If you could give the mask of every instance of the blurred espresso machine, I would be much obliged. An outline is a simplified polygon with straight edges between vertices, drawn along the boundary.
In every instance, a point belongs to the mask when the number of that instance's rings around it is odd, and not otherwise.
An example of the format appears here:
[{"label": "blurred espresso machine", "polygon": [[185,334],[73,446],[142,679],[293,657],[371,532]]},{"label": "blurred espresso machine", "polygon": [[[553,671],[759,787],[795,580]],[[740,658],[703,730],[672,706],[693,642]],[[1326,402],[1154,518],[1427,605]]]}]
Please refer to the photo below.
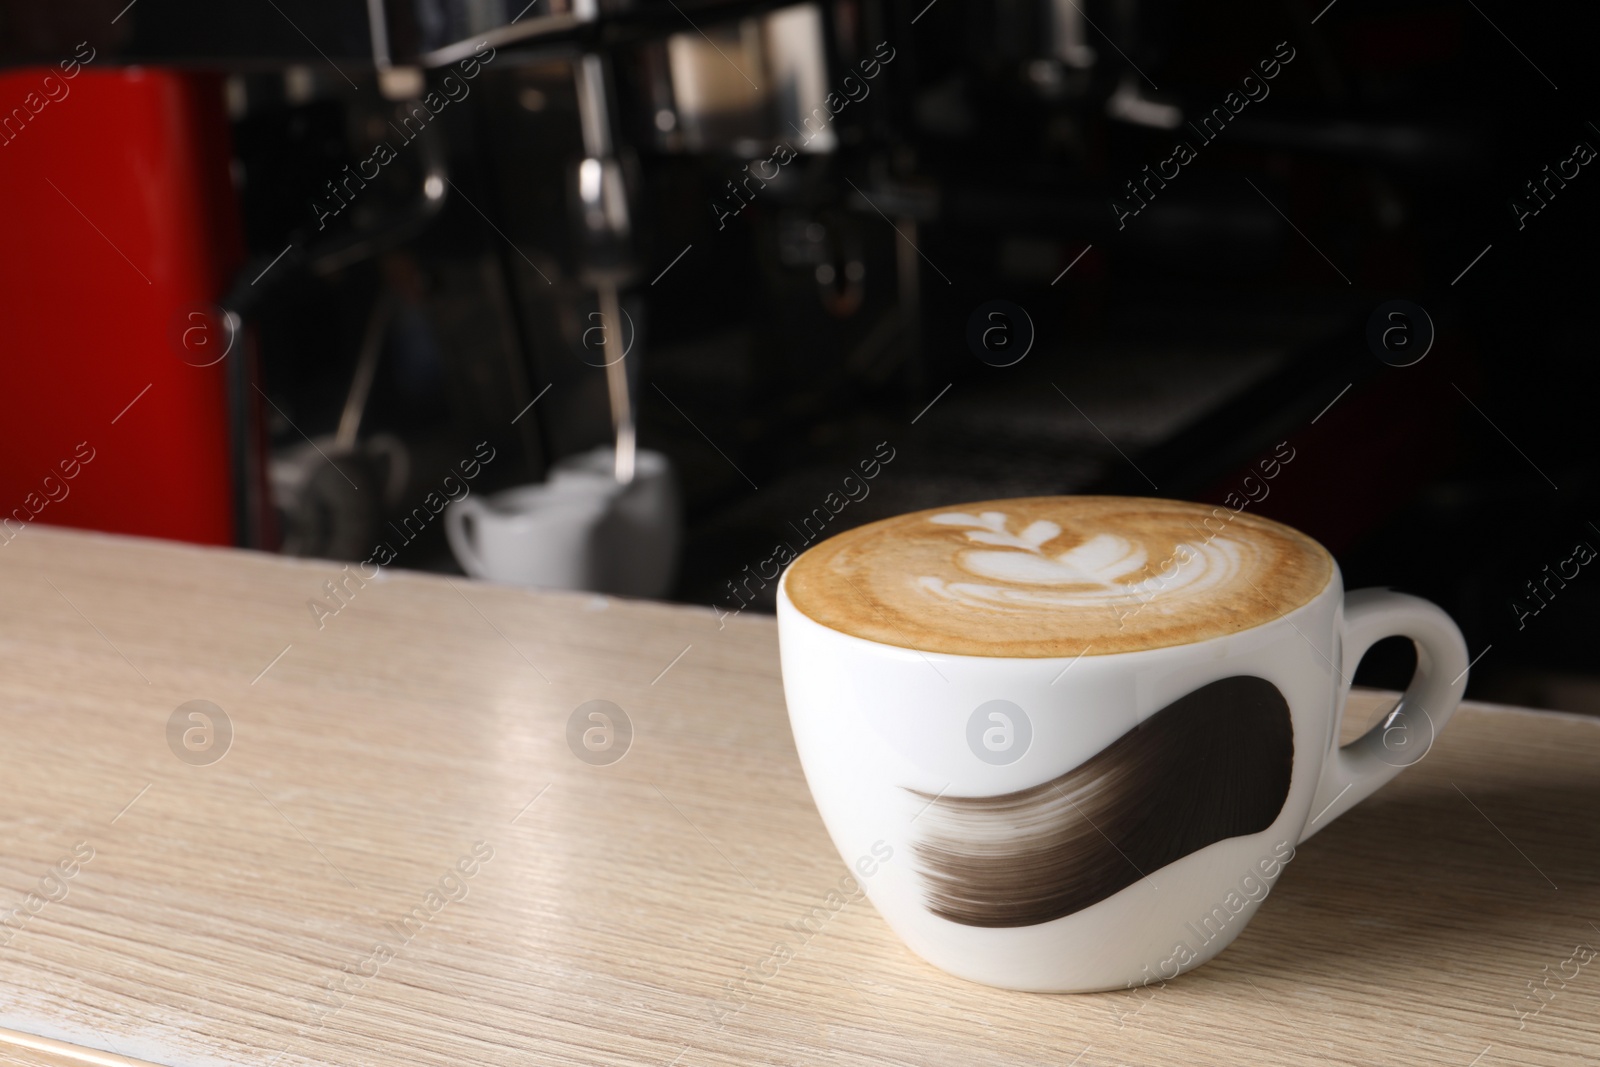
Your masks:
[{"label": "blurred espresso machine", "polygon": [[[166,204],[151,222],[184,230],[190,270],[163,278],[162,236],[107,235],[147,284],[138,331],[83,337],[77,374],[91,374],[109,344],[150,366],[150,408],[161,422],[194,428],[113,473],[130,479],[154,465],[175,472],[165,493],[119,493],[114,509],[63,503],[53,521],[357,559],[394,514],[450,470],[463,437],[480,434],[496,451],[485,485],[537,480],[558,457],[609,444],[619,480],[631,476],[641,418],[671,435],[699,433],[739,463],[692,455],[685,478],[693,506],[737,493],[822,414],[885,392],[916,401],[930,390],[928,328],[946,311],[927,297],[996,252],[928,229],[943,218],[987,228],[998,211],[1032,231],[1007,257],[1047,272],[1060,253],[1049,244],[1083,223],[1058,202],[1030,211],[1028,190],[1079,172],[1086,139],[1061,107],[1097,98],[1137,116],[1137,88],[1098,81],[1080,7],[1072,1],[907,7],[862,0],[790,4],[673,0],[318,0],[220,11],[192,0],[0,6],[0,54],[20,98],[57,57],[80,57],[77,94],[11,131],[18,197],[31,198],[35,176],[75,165],[62,145],[73,138],[134,159],[155,153],[178,162],[130,200],[86,182],[56,191],[90,220]],[[38,277],[34,303],[79,289],[65,260]],[[13,244],[14,259],[37,262],[59,243],[51,226]],[[195,232],[179,218],[200,196],[212,220]],[[195,118],[173,119],[164,97],[202,101]],[[1007,128],[983,129],[989,97],[999,97]],[[963,171],[984,176],[978,186],[940,185]],[[41,426],[70,414],[52,409],[28,415]]]},{"label": "blurred espresso machine", "polygon": [[[1251,328],[1263,305],[1228,284],[1332,283],[1315,329],[1350,313],[1345,285],[1286,226],[1265,168],[1310,156],[1351,181],[1305,186],[1349,217],[1340,241],[1402,225],[1407,195],[1381,168],[1465,173],[1481,152],[1459,128],[1361,125],[1332,110],[1348,91],[1298,2],[1273,7],[1278,26],[1218,14],[1195,44],[1197,8],[1166,0],[618,0],[285,0],[218,10],[197,0],[92,1],[49,6],[0,1],[0,61],[17,100],[77,64],[58,101],[0,116],[8,195],[49,209],[1,236],[29,346],[67,354],[31,365],[6,414],[44,443],[0,472],[13,496],[78,442],[44,432],[80,417],[58,379],[95,382],[97,407],[164,428],[104,455],[95,471],[120,489],[51,502],[47,520],[358,561],[400,536],[406,566],[453,566],[442,522],[425,521],[418,501],[443,501],[471,462],[474,494],[540,482],[566,466],[603,467],[630,485],[646,448],[670,457],[683,489],[696,554],[677,595],[700,599],[725,585],[724,569],[829,492],[828,480],[896,433],[926,436],[850,521],[939,498],[1088,489],[1216,496],[1293,422],[1378,366],[1340,367],[1306,348],[1316,331],[1290,323],[1272,351],[1237,344],[1216,364],[1185,356],[1192,335]],[[1255,62],[1284,27],[1299,30],[1303,58],[1206,158],[1129,224],[1108,206]],[[969,317],[999,296],[1028,361],[1017,368],[972,347]],[[83,317],[75,302],[89,259],[59,237],[71,225],[98,248],[93,291],[116,315]],[[1069,396],[1114,420],[1116,443],[1063,406],[1046,368],[1064,352]],[[1279,517],[1314,526],[1322,498],[1283,487]],[[1347,508],[1326,538],[1353,537],[1369,519]],[[1274,410],[1276,422],[1227,415],[1228,398],[1249,411]]]}]

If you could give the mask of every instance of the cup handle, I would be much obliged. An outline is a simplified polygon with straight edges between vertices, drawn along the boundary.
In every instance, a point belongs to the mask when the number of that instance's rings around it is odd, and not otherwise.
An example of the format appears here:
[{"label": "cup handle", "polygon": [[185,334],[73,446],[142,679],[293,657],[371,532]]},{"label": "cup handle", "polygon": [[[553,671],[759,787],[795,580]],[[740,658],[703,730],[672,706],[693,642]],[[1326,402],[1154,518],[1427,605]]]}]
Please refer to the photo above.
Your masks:
[{"label": "cup handle", "polygon": [[[1312,815],[1299,840],[1306,840],[1388,782],[1402,770],[1423,758],[1458,706],[1466,686],[1468,663],[1467,646],[1456,624],[1443,609],[1423,599],[1382,589],[1352,591],[1345,598],[1340,638],[1342,671],[1328,753],[1311,808]],[[1417,670],[1397,706],[1379,723],[1346,746],[1338,743],[1354,670],[1371,645],[1388,636],[1403,636],[1412,639],[1417,651]]]},{"label": "cup handle", "polygon": [[469,576],[480,578],[488,577],[487,570],[475,545],[474,527],[481,519],[482,506],[474,497],[466,496],[447,507],[444,513],[446,535],[455,557]]}]

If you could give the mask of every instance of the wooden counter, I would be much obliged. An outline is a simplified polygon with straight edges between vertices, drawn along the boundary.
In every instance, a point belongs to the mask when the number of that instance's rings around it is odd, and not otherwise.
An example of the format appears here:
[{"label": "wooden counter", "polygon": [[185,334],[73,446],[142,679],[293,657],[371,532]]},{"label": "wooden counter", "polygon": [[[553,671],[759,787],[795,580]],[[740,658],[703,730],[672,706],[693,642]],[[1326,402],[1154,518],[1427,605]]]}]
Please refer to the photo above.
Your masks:
[{"label": "wooden counter", "polygon": [[[0,1058],[25,1065],[440,1065],[1056,1064],[1311,1064],[1568,1065],[1600,1059],[1600,958],[1575,962],[1575,946],[1600,946],[1600,720],[1469,705],[1419,766],[1304,845],[1253,923],[1216,961],[1161,988],[1085,996],[1022,995],[963,983],[914,958],[864,901],[849,905],[808,939],[792,930],[845,874],[809,798],[786,723],[772,620],[677,607],[527,591],[395,571],[348,591],[343,608],[319,621],[311,607],[339,566],[30,527],[0,551],[0,781],[0,909],[0,1001]],[[573,709],[596,698],[617,703],[633,722],[631,750],[611,766],[580,761],[566,739]],[[168,738],[174,709],[194,699],[214,702],[232,722],[232,746],[216,763]],[[779,941],[799,951],[772,974],[758,973]],[[1364,725],[1383,697],[1365,694],[1352,714]]]}]

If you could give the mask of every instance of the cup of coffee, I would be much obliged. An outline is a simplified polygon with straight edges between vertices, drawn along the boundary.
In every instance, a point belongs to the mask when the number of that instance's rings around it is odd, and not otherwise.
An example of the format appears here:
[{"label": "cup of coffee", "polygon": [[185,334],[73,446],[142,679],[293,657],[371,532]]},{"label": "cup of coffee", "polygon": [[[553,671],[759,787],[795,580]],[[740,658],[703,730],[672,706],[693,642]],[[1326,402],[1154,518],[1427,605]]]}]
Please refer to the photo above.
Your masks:
[{"label": "cup of coffee", "polygon": [[[636,452],[633,479],[617,494],[604,523],[598,531],[598,549],[604,559],[604,576],[596,587],[599,591],[639,597],[660,597],[667,594],[675,578],[682,537],[683,519],[681,497],[671,463],[662,452],[641,449]],[[552,479],[558,483],[571,477],[612,477],[615,466],[615,449],[606,445],[563,458],[552,466]]]},{"label": "cup of coffee", "polygon": [[[879,912],[916,953],[955,976],[1022,991],[1089,992],[1169,979],[1213,957],[1239,934],[1302,843],[1423,755],[1451,716],[1465,688],[1468,659],[1461,633],[1443,610],[1418,598],[1379,589],[1345,593],[1337,565],[1323,546],[1291,528],[1246,513],[1171,500],[1083,496],[1003,500],[932,509],[868,524],[821,542],[792,562],[780,582],[777,613],[786,700],[799,757],[829,835]],[[1397,708],[1360,739],[1340,747],[1340,725],[1353,671],[1372,643],[1397,634],[1416,644],[1418,669]]]},{"label": "cup of coffee", "polygon": [[470,496],[453,503],[445,512],[446,530],[453,554],[472,577],[552,589],[583,590],[628,596],[657,597],[665,594],[673,580],[681,532],[681,507],[671,466],[664,455],[643,449],[636,454],[635,478],[623,485],[613,475],[614,453],[607,447],[564,459],[553,466],[549,481],[509,489],[484,499]]},{"label": "cup of coffee", "polygon": [[546,588],[573,590],[595,589],[603,580],[605,560],[597,544],[597,533],[621,487],[609,476],[574,477],[515,487],[482,499],[471,495],[451,504],[445,512],[445,528],[454,556],[471,577]]}]

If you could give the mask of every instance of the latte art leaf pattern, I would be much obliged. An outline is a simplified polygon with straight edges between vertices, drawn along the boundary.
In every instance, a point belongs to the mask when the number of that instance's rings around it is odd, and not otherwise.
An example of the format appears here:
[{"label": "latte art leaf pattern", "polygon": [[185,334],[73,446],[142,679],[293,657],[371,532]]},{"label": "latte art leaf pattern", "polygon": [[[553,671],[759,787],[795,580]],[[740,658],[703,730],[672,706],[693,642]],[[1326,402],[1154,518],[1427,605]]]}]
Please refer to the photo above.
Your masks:
[{"label": "latte art leaf pattern", "polygon": [[1174,646],[1238,633],[1283,617],[1338,583],[1338,571],[1328,551],[1304,534],[1248,511],[1167,499],[1101,496],[1020,497],[939,507],[865,524],[818,543],[795,560],[782,579],[783,595],[799,612],[822,625],[862,639],[929,653],[1006,657],[1071,658]]},{"label": "latte art leaf pattern", "polygon": [[1125,580],[1148,570],[1151,553],[1143,546],[1113,533],[1100,533],[1053,556],[1043,548],[1062,534],[1058,523],[1036,520],[1016,535],[1009,533],[1006,513],[991,510],[977,516],[959,512],[934,514],[928,521],[942,525],[972,527],[965,532],[968,541],[1004,547],[999,549],[964,549],[955,553],[955,566],[980,581],[950,581],[933,575],[918,575],[917,584],[928,592],[973,606],[1020,610],[1066,607],[1090,608],[1142,603],[1159,593],[1168,596],[1199,595],[1233,582],[1241,571],[1245,545],[1221,537],[1197,544],[1179,542],[1162,570],[1140,581]]}]

